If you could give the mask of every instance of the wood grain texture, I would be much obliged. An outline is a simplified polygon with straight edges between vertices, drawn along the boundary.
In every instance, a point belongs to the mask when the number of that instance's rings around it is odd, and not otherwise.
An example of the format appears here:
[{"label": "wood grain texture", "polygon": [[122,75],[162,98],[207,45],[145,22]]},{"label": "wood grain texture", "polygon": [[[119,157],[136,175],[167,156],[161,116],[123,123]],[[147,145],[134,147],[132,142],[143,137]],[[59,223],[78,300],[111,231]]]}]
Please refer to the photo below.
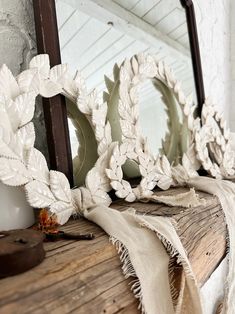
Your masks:
[{"label": "wood grain texture", "polygon": [[[92,241],[63,241],[45,243],[46,257],[43,263],[26,273],[17,276],[4,279],[0,281],[0,313],[34,313],[38,314],[53,313],[95,313],[138,313],[138,302],[134,297],[130,289],[130,280],[126,280],[122,274],[120,261],[115,248],[110,243],[107,235],[97,226],[90,222],[83,219],[70,221],[67,225],[63,226],[63,230],[74,232],[93,232],[97,237]],[[160,204],[144,204],[140,203],[128,204],[122,201],[115,202],[112,207],[121,211],[133,206],[139,213],[147,213],[153,215],[164,215],[171,216],[178,224],[178,232],[187,252],[199,284],[203,285],[225,255],[226,241],[226,228],[222,211],[217,198],[204,193],[200,193],[207,201],[206,206],[185,210],[179,207],[170,207]],[[182,189],[172,189],[161,194],[173,194],[182,192]]]}]

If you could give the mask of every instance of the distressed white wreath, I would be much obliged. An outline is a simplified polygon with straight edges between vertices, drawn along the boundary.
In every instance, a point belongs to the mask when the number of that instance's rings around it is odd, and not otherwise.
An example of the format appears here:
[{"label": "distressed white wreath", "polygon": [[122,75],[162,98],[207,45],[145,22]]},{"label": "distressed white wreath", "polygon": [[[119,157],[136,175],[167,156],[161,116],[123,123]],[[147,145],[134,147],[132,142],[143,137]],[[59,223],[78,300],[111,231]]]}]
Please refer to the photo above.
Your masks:
[{"label": "distressed white wreath", "polygon": [[[49,171],[45,158],[38,150],[34,148],[35,136],[34,127],[31,121],[33,117],[35,106],[35,98],[39,94],[45,97],[51,97],[61,92],[68,97],[79,97],[80,93],[81,83],[79,75],[77,74],[73,80],[67,73],[67,66],[61,64],[50,69],[48,55],[39,55],[32,59],[28,69],[15,78],[5,64],[0,68],[0,180],[5,184],[11,186],[24,186],[28,200],[31,206],[38,208],[47,208],[53,213],[57,215],[58,223],[62,224],[66,222],[72,213],[84,210],[95,204],[103,203],[109,205],[111,200],[106,192],[110,190],[110,184],[108,179],[105,175],[105,169],[108,165],[108,161],[114,145],[109,145],[108,149],[101,155],[96,164],[87,175],[86,179],[85,186],[74,190],[70,190],[68,181],[64,174],[56,171]],[[92,95],[90,99],[88,96],[89,104],[84,110],[88,116],[92,116],[91,111],[87,109],[93,106]],[[98,108],[94,106],[94,112]]]},{"label": "distressed white wreath", "polygon": [[[114,68],[114,82],[106,77],[107,92],[104,99],[108,102],[108,107],[113,106],[110,115],[108,110],[108,117],[110,120],[113,138],[121,143],[120,148],[116,147],[114,155],[111,157],[110,166],[106,172],[110,179],[112,187],[116,190],[116,196],[125,198],[128,201],[145,198],[153,194],[151,191],[156,185],[162,189],[167,189],[171,186],[183,180],[178,178],[180,172],[183,178],[188,171],[192,175],[196,175],[195,169],[199,168],[200,164],[197,162],[193,138],[192,136],[195,125],[197,125],[193,116],[196,106],[193,106],[191,98],[186,98],[182,92],[180,84],[175,78],[171,70],[162,62],[157,62],[153,56],[140,54],[133,57],[129,60],[125,60],[119,69],[116,64]],[[178,103],[183,113],[183,124],[176,120],[170,135],[167,134],[163,147],[165,152],[168,153],[168,157],[174,155],[170,149],[181,151],[181,162],[184,164],[175,168],[173,172],[169,160],[165,155],[154,157],[149,150],[147,144],[147,140],[143,138],[139,125],[139,115],[138,90],[140,83],[147,79],[152,79],[156,88],[160,90],[169,115],[173,115],[177,111],[174,97]],[[129,159],[137,163],[142,179],[137,188],[132,189],[129,183],[123,179],[123,172],[121,167]],[[187,154],[183,158],[183,151]],[[187,143],[189,143],[189,147],[187,151]],[[183,136],[187,137],[182,140]]]},{"label": "distressed white wreath", "polygon": [[[177,154],[181,154],[181,159],[187,145],[187,134],[184,129],[188,129],[187,123],[180,124],[176,102],[177,101],[182,110],[186,107],[190,107],[192,102],[191,97],[186,98],[183,93],[180,84],[175,78],[171,70],[162,61],[158,62],[155,57],[150,55],[142,53],[124,61],[120,68],[116,65],[113,70],[114,76],[114,82],[106,77],[106,83],[108,91],[105,95],[105,99],[108,103],[109,107],[118,106],[108,111],[112,117],[111,122],[115,120],[115,116],[118,110],[119,120],[114,122],[117,124],[113,127],[112,133],[114,140],[133,142],[141,148],[147,147],[147,140],[142,136],[139,121],[139,90],[141,83],[147,80],[151,80],[156,89],[160,91],[164,105],[168,115],[168,132],[163,142],[163,146],[162,151],[172,163]],[[195,106],[187,115],[182,115],[185,123],[188,115],[193,113]],[[181,137],[183,133],[185,136]]]},{"label": "distressed white wreath", "polygon": [[[203,107],[203,127],[200,129],[200,120],[193,118],[194,107],[187,102],[177,82],[173,83],[169,76],[164,72],[168,81],[176,93],[187,121],[188,128],[191,132],[192,136],[188,150],[182,159],[182,164],[172,168],[166,156],[154,158],[148,150],[145,141],[141,142],[141,147],[134,141],[124,141],[120,146],[116,143],[112,143],[110,127],[106,117],[108,106],[104,103],[98,104],[95,93],[87,94],[84,83],[79,74],[76,74],[74,78],[70,76],[66,65],[60,65],[50,68],[48,55],[40,55],[33,58],[28,69],[15,78],[7,67],[3,65],[0,70],[0,180],[8,186],[24,186],[28,200],[31,206],[38,208],[45,207],[57,215],[58,222],[62,224],[66,222],[71,215],[76,212],[81,212],[97,204],[109,205],[111,201],[107,193],[113,186],[119,197],[124,198],[128,201],[132,201],[150,196],[153,188],[157,185],[163,189],[168,189],[171,185],[184,184],[190,176],[198,175],[195,170],[198,166],[195,154],[207,170],[214,174],[205,162],[213,156],[214,163],[220,173],[232,175],[234,164],[233,153],[230,148],[229,134],[221,119],[215,111],[207,102]],[[94,166],[88,173],[86,177],[85,186],[70,191],[68,180],[62,173],[48,169],[44,156],[34,147],[35,137],[34,127],[32,122],[35,106],[35,98],[39,94],[45,97],[51,97],[61,92],[79,107],[90,122],[95,132],[100,156]],[[142,179],[140,183],[136,188],[132,189],[130,183],[123,179],[122,167],[127,159],[133,160],[138,164]],[[207,134],[212,134],[214,141]]]},{"label": "distressed white wreath", "polygon": [[212,176],[218,178],[232,178],[235,172],[234,165],[235,159],[235,155],[233,149],[232,151],[230,132],[226,125],[226,123],[221,114],[216,111],[215,106],[208,98],[203,106],[202,113],[202,124],[194,128],[195,143],[195,147],[197,155],[197,158],[200,162],[205,170]]}]

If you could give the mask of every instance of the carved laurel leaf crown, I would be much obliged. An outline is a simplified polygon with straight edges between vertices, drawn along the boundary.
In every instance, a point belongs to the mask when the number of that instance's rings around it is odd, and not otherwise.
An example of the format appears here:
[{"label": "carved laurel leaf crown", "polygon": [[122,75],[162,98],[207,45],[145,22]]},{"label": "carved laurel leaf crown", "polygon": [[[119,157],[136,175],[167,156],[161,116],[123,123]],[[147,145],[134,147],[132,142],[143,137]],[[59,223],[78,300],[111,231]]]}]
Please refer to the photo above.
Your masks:
[{"label": "carved laurel leaf crown", "polygon": [[[88,93],[84,81],[78,72],[73,78],[69,73],[67,65],[63,64],[50,68],[48,55],[39,55],[33,58],[29,65],[29,69],[14,77],[5,64],[0,68],[0,180],[5,184],[11,186],[23,186],[25,190],[30,205],[37,208],[45,207],[57,215],[58,222],[64,224],[73,213],[82,212],[97,204],[110,205],[111,200],[107,193],[111,188],[115,189],[118,197],[124,198],[129,202],[149,196],[156,185],[163,189],[167,189],[172,185],[182,185],[186,183],[189,177],[197,175],[196,171],[201,165],[213,176],[230,178],[234,173],[234,153],[231,148],[230,134],[222,118],[216,111],[214,106],[208,101],[204,104],[202,120],[193,116],[195,108],[184,95],[179,84],[169,69],[162,63],[158,63],[152,56],[141,55],[125,61],[120,70],[120,92],[119,111],[121,122],[122,130],[127,122],[133,130],[134,138],[123,131],[121,143],[112,142],[111,129],[107,116],[108,105],[98,101],[95,91]],[[60,172],[49,170],[44,156],[34,147],[35,137],[34,125],[31,121],[34,114],[36,96],[51,97],[59,93],[65,95],[85,116],[93,129],[98,145],[98,153],[99,157],[95,165],[87,174],[84,186],[71,190],[67,178]],[[162,81],[173,92],[181,107],[190,135],[188,149],[182,157],[182,163],[173,168],[166,156],[153,157],[149,151],[146,142],[137,131],[138,121],[138,113],[136,93],[136,86],[141,79],[150,76]],[[123,172],[122,167],[128,158],[132,160],[138,165],[142,179],[139,185],[133,189],[128,181],[123,179]],[[124,109],[131,113],[129,121],[124,114]]]}]

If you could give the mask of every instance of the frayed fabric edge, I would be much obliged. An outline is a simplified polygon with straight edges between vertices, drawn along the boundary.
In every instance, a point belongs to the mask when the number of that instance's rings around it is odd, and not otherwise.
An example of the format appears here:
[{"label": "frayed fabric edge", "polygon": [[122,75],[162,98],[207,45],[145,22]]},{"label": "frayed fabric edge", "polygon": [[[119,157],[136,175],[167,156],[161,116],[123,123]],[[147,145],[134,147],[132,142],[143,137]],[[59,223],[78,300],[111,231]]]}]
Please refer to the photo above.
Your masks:
[{"label": "frayed fabric edge", "polygon": [[190,190],[186,192],[180,193],[176,195],[165,195],[159,196],[154,194],[148,197],[141,199],[140,200],[140,201],[145,203],[150,202],[161,203],[165,204],[169,206],[179,206],[183,208],[191,208],[199,206],[202,206],[206,204],[206,200],[202,198],[196,193],[194,188],[190,188]]},{"label": "frayed fabric edge", "polygon": [[[187,263],[170,241],[168,240],[151,225],[146,222],[140,222],[140,225],[149,229],[154,232],[164,246],[167,252],[171,258],[175,258],[178,265],[182,266],[185,273],[187,277],[195,281],[195,285],[196,284],[196,280],[194,275],[191,269]],[[170,282],[170,287],[171,291],[172,301],[174,305],[177,303],[178,299],[178,293],[177,293],[173,282]],[[173,272],[174,270],[173,265],[169,265],[169,278],[173,278]],[[175,314],[180,314],[180,312],[176,310]]]},{"label": "frayed fabric edge", "polygon": [[[134,277],[137,278],[131,281],[131,290],[136,298],[140,301],[138,308],[142,314],[147,314],[143,303],[143,299],[141,287],[141,284],[133,266],[130,259],[128,250],[121,241],[111,236],[110,240],[116,248],[120,258],[122,265],[122,270],[124,275],[126,279],[130,277]],[[175,258],[178,265],[182,266],[185,273],[187,277],[195,281],[196,282],[195,276],[187,263],[170,241],[169,241],[160,233],[156,229],[146,222],[142,222],[138,221],[141,226],[145,227],[154,232],[163,245],[167,252],[171,258]],[[170,288],[172,301],[175,306],[179,299],[180,292],[176,291],[173,280],[172,281],[174,268],[173,265],[169,264],[169,274]],[[135,215],[135,210],[128,210],[130,213]],[[180,314],[180,312],[176,310],[175,314]]]},{"label": "frayed fabric edge", "polygon": [[110,238],[110,242],[115,246],[119,255],[122,265],[122,270],[124,275],[126,279],[130,277],[134,277],[137,279],[132,280],[130,284],[131,284],[131,290],[136,298],[140,301],[138,308],[141,312],[143,314],[147,314],[143,302],[143,298],[142,293],[141,284],[138,277],[137,276],[134,268],[131,262],[128,250],[121,241],[112,236]]}]

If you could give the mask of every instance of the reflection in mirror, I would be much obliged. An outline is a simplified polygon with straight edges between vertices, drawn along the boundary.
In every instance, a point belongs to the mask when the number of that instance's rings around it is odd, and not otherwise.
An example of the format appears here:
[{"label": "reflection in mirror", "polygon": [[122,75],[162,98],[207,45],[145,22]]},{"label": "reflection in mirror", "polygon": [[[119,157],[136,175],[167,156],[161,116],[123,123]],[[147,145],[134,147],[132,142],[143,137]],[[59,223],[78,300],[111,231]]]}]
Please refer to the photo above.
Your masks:
[{"label": "reflection in mirror", "polygon": [[141,131],[143,137],[147,138],[149,147],[151,151],[154,155],[158,154],[162,147],[162,141],[165,137],[167,132],[168,127],[167,123],[168,117],[166,110],[168,109],[162,103],[161,97],[162,97],[161,93],[155,88],[151,80],[147,80],[141,84],[139,92],[139,119]]},{"label": "reflection in mirror", "polygon": [[[193,72],[191,58],[185,12],[179,1],[175,0],[117,0],[113,1],[91,0],[57,0],[56,5],[62,63],[68,63],[71,71],[80,70],[86,81],[88,90],[97,89],[100,98],[106,88],[104,80],[104,75],[112,78],[113,67],[115,63],[121,64],[123,60],[141,52],[149,53],[156,55],[158,60],[163,60],[174,71],[176,79],[182,82],[182,88],[186,96],[193,93],[193,98],[195,99]],[[143,135],[147,137],[153,152],[158,152],[167,130],[165,108],[158,92],[151,86],[151,82],[147,82],[142,86],[140,111],[141,115],[140,121]],[[77,138],[74,129],[70,123],[71,144],[74,158],[77,153]],[[81,143],[79,143],[79,154],[83,149]],[[92,155],[85,157],[84,165]],[[148,89],[149,96],[144,96]]]}]

